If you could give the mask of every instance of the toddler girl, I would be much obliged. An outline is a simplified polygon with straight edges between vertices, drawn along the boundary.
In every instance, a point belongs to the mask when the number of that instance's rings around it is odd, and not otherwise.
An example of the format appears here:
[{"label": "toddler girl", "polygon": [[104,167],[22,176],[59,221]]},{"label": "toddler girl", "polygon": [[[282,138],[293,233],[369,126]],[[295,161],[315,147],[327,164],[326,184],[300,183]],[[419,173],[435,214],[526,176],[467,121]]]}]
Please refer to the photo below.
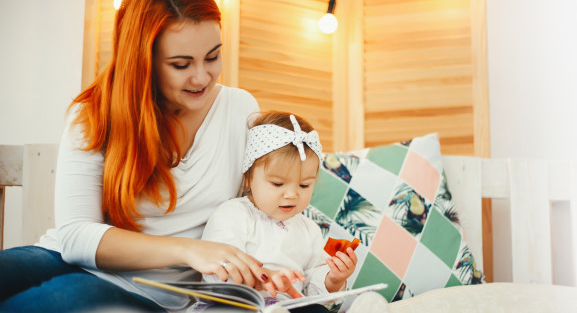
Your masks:
[{"label": "toddler girl", "polygon": [[[318,134],[308,122],[297,116],[282,112],[263,113],[255,119],[249,131],[243,167],[244,191],[246,196],[230,200],[222,204],[211,216],[204,230],[203,239],[230,244],[261,261],[270,279],[260,287],[279,299],[299,297],[301,293],[308,296],[343,290],[347,278],[353,273],[357,260],[356,254],[350,247],[346,253],[339,252],[331,259],[323,249],[324,241],[319,227],[311,220],[301,214],[309,204],[322,159],[322,149]],[[234,269],[235,265],[229,260],[223,260],[221,264],[232,277],[245,269]],[[220,281],[216,275],[204,275],[205,280],[212,282]]]}]

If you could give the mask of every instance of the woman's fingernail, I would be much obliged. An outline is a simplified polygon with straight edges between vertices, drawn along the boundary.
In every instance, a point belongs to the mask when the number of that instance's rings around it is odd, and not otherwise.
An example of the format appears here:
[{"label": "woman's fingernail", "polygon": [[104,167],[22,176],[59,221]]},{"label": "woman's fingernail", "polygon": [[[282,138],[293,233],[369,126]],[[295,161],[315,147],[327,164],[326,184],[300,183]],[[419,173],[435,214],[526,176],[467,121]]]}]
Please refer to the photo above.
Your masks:
[{"label": "woman's fingernail", "polygon": [[261,277],[261,279],[265,282],[267,282],[269,278],[268,277],[266,274],[262,274]]}]

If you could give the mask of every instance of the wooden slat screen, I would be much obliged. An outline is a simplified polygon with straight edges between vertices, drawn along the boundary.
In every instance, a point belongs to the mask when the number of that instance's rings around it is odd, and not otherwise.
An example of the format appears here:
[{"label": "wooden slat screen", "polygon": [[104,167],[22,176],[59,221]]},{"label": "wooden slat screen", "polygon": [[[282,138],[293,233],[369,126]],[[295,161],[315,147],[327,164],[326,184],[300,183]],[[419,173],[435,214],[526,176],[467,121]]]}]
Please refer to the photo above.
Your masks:
[{"label": "wooden slat screen", "polygon": [[[403,140],[433,132],[440,133],[442,152],[448,154],[488,156],[488,122],[482,113],[486,113],[486,91],[486,81],[475,82],[475,74],[482,70],[484,51],[471,51],[481,48],[478,32],[483,31],[484,0],[362,0],[362,22],[351,20],[345,22],[361,24],[363,53],[362,58],[362,86],[358,91],[363,103],[347,103],[335,106],[334,78],[348,75],[346,64],[352,64],[350,60],[334,60],[340,55],[334,50],[338,32],[329,36],[318,31],[317,21],[327,10],[328,0],[233,0],[219,1],[219,5],[237,7],[239,12],[238,35],[232,38],[239,44],[238,53],[230,54],[237,61],[225,63],[234,65],[234,69],[224,68],[223,75],[235,75],[227,80],[252,93],[257,99],[263,110],[275,109],[295,112],[311,121],[319,132],[325,151],[334,151],[335,146],[347,150],[349,144],[336,144],[334,135],[338,126],[340,136],[359,129],[364,129],[360,144],[367,146],[375,146]],[[111,0],[96,0],[98,4],[98,44],[96,73],[100,73],[109,61],[111,52],[112,29],[115,12]],[[351,115],[351,108],[364,114],[363,125],[350,124],[342,125],[334,116]],[[338,0],[336,8],[338,15],[351,6],[352,0]],[[226,59],[230,43],[224,42],[223,54]],[[348,109],[347,114],[334,111]]]},{"label": "wooden slat screen", "polygon": [[100,23],[99,33],[97,61],[97,73],[100,74],[110,61],[112,53],[113,28],[116,11],[113,5],[113,0],[99,0],[99,25]]},{"label": "wooden slat screen", "polygon": [[322,34],[318,28],[317,21],[326,11],[327,5],[326,1],[301,0],[264,1],[260,0],[240,0],[239,86],[255,95],[262,110],[280,110],[294,112],[310,121],[319,133],[325,151],[333,150],[332,85],[332,35]]},{"label": "wooden slat screen", "polygon": [[364,21],[365,53],[364,58],[365,78],[365,146],[374,146],[407,139],[432,132],[439,132],[443,154],[473,155],[473,114],[471,36],[471,12],[469,0],[419,1],[364,0]]}]

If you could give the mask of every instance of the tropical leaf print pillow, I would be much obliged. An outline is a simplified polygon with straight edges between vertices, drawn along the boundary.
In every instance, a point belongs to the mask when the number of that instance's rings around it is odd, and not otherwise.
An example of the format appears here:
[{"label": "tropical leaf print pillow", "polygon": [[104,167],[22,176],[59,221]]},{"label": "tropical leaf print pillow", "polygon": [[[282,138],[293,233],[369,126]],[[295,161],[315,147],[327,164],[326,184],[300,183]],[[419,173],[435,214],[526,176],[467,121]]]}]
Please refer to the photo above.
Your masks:
[{"label": "tropical leaf print pillow", "polygon": [[356,271],[349,279],[348,286],[354,288],[381,282],[389,283],[389,287],[381,292],[389,302],[413,296],[434,289],[458,285],[484,283],[483,274],[476,268],[474,259],[464,239],[457,212],[443,172],[439,141],[436,133],[408,141],[356,151],[325,154],[325,160],[322,165],[310,205],[304,213],[319,224],[325,237],[352,239],[354,237],[361,239],[363,243],[355,250],[359,259]]}]

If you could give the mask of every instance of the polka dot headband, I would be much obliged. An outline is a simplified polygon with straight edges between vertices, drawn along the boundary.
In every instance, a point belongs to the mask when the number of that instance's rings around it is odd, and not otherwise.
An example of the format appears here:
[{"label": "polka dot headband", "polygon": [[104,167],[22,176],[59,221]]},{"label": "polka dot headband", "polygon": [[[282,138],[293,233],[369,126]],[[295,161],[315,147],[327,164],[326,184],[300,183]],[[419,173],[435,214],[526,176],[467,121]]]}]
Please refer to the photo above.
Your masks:
[{"label": "polka dot headband", "polygon": [[255,160],[271,152],[287,145],[292,144],[296,146],[299,152],[301,161],[306,161],[306,156],[303,143],[313,150],[318,157],[321,163],[323,159],[322,152],[322,146],[319,139],[318,133],[314,130],[308,133],[302,131],[294,115],[290,114],[290,119],[293,125],[294,131],[272,124],[268,124],[252,127],[249,131],[242,172],[245,173],[253,164]]}]

